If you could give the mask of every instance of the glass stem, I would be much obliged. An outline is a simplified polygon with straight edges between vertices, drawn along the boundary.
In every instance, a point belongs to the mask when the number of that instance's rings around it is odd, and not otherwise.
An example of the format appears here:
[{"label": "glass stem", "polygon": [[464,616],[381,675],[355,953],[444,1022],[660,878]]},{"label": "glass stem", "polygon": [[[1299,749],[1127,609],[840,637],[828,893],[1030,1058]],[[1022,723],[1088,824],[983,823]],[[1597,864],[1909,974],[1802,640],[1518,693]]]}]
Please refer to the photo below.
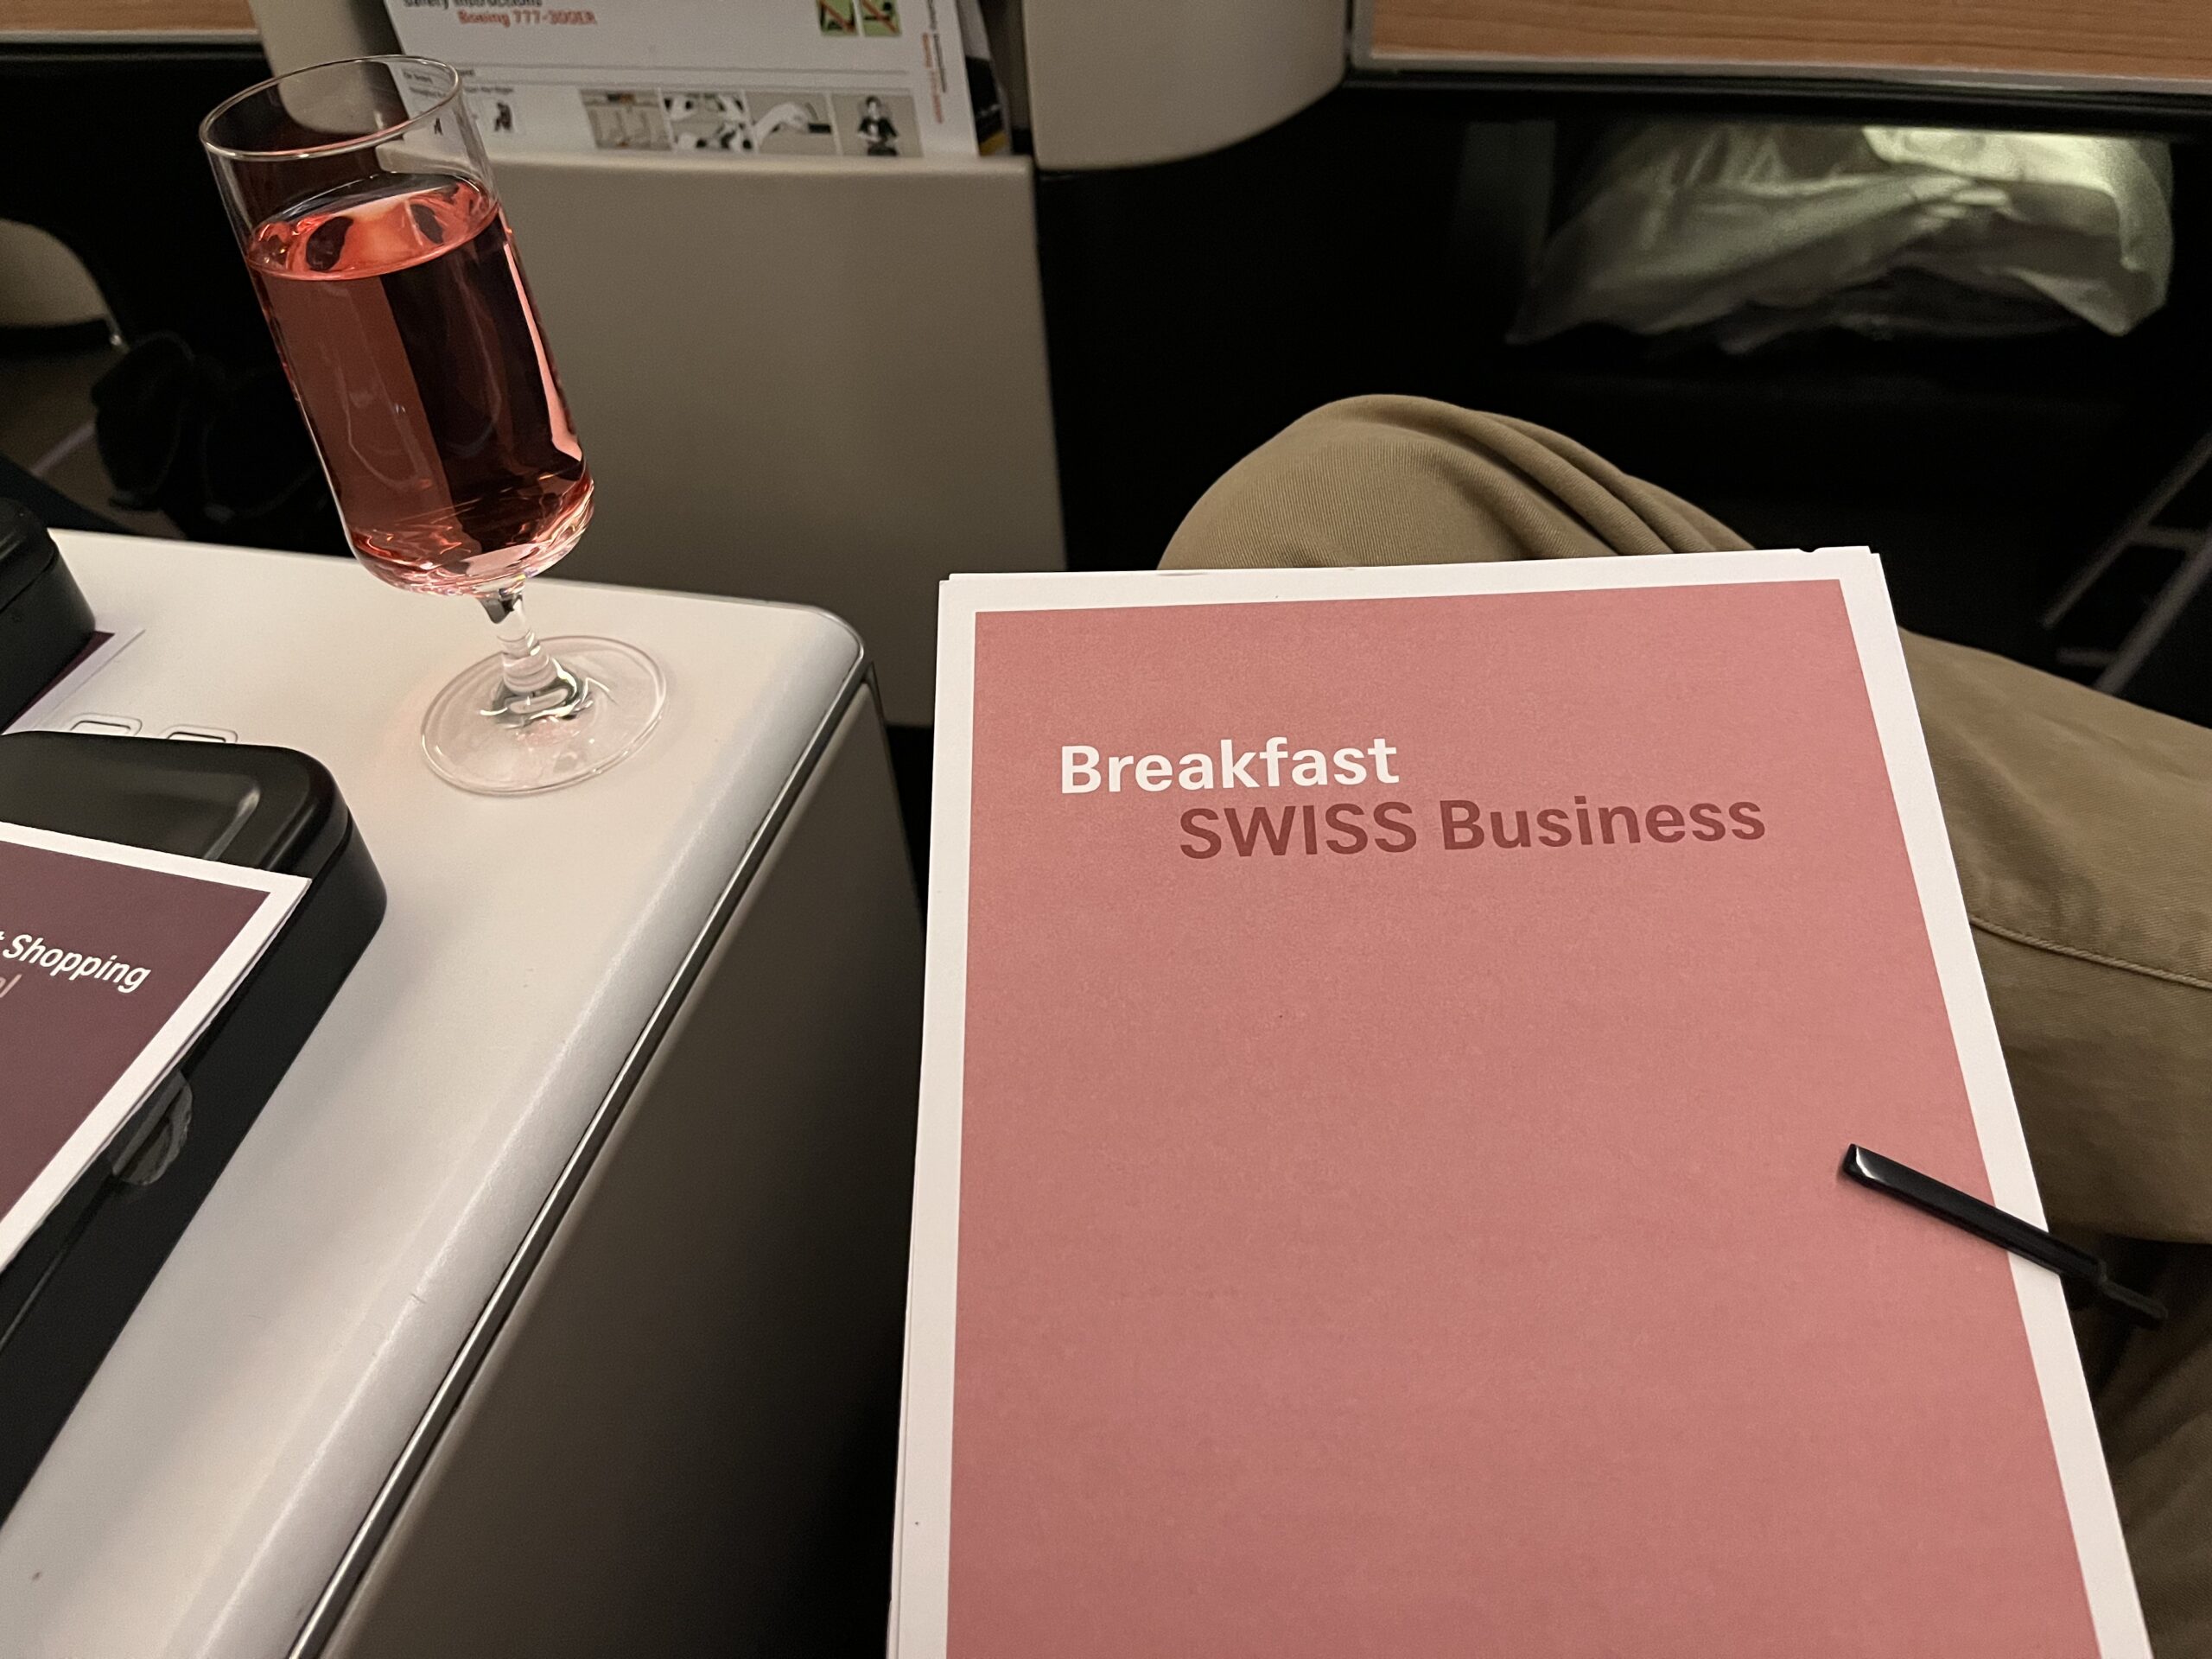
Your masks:
[{"label": "glass stem", "polygon": [[509,724],[525,725],[543,719],[571,717],[584,706],[588,689],[545,651],[525,618],[519,586],[479,598],[497,632],[501,654],[501,686],[495,705],[485,712]]}]

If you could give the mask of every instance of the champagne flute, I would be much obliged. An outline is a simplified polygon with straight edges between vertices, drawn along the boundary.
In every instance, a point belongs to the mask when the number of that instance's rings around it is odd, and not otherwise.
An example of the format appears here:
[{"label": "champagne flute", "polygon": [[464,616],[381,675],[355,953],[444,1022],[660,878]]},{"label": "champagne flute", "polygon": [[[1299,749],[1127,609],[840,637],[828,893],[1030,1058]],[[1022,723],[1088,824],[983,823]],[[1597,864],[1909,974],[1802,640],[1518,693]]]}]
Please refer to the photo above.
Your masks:
[{"label": "champagne flute", "polygon": [[448,684],[431,702],[422,728],[425,757],[442,779],[486,794],[531,793],[581,781],[632,753],[656,724],[666,695],[657,664],[632,645],[587,636],[537,640],[522,611],[521,584],[564,556],[589,524],[594,487],[456,71],[431,59],[392,55],[327,63],[258,84],[219,105],[200,130],[258,296],[357,556],[373,574],[403,589],[476,598],[495,626],[499,650]]}]

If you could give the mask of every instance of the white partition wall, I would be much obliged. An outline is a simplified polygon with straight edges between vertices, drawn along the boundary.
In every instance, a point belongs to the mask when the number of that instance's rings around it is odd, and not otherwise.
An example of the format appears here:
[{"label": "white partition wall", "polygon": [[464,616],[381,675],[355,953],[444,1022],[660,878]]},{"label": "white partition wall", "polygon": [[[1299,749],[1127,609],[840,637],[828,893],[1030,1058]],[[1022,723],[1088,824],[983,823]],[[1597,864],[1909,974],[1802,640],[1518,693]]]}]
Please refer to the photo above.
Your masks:
[{"label": "white partition wall", "polygon": [[889,719],[922,724],[931,719],[937,582],[949,572],[1057,568],[1063,560],[1027,163],[1013,160],[706,164],[683,158],[577,156],[500,162],[498,175],[599,487],[594,526],[563,567],[569,576],[815,603],[858,627],[877,663]]},{"label": "white partition wall", "polygon": [[250,0],[251,10],[262,39],[264,52],[277,73],[353,55],[397,50],[397,42],[380,0]]},{"label": "white partition wall", "polygon": [[1340,0],[1020,0],[1035,152],[1039,165],[1053,168],[1104,168],[1177,160],[1224,147],[1274,125],[1322,96],[1342,79],[1346,63],[1346,7]]}]

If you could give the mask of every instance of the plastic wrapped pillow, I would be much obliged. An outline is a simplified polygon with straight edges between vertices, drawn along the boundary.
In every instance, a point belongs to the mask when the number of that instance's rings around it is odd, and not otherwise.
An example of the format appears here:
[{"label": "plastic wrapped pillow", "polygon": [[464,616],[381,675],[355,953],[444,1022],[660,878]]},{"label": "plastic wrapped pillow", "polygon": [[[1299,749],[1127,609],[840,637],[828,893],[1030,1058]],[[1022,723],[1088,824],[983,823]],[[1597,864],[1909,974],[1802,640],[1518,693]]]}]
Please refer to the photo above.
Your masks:
[{"label": "plastic wrapped pillow", "polygon": [[2171,162],[2164,143],[2133,138],[1886,127],[1660,123],[1618,130],[1604,147],[1543,252],[1510,340],[1531,342],[1592,321],[1654,334],[1712,325],[1723,345],[1740,351],[1803,327],[1842,327],[1862,334],[1978,335],[2024,332],[2081,318],[2112,335],[2126,334],[2164,302],[2172,258]]}]

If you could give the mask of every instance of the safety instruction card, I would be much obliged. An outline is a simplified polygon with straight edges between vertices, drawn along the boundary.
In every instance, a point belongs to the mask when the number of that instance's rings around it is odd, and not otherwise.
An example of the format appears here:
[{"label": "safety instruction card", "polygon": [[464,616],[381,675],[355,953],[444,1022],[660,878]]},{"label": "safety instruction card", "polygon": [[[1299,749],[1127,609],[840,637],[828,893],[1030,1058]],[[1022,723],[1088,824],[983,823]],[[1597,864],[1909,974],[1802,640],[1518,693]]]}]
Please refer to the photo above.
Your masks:
[{"label": "safety instruction card", "polygon": [[493,156],[512,150],[654,151],[751,157],[974,156],[978,149],[956,0],[601,0],[576,6],[498,0],[385,0],[403,49],[447,61],[462,71],[471,110]]}]

